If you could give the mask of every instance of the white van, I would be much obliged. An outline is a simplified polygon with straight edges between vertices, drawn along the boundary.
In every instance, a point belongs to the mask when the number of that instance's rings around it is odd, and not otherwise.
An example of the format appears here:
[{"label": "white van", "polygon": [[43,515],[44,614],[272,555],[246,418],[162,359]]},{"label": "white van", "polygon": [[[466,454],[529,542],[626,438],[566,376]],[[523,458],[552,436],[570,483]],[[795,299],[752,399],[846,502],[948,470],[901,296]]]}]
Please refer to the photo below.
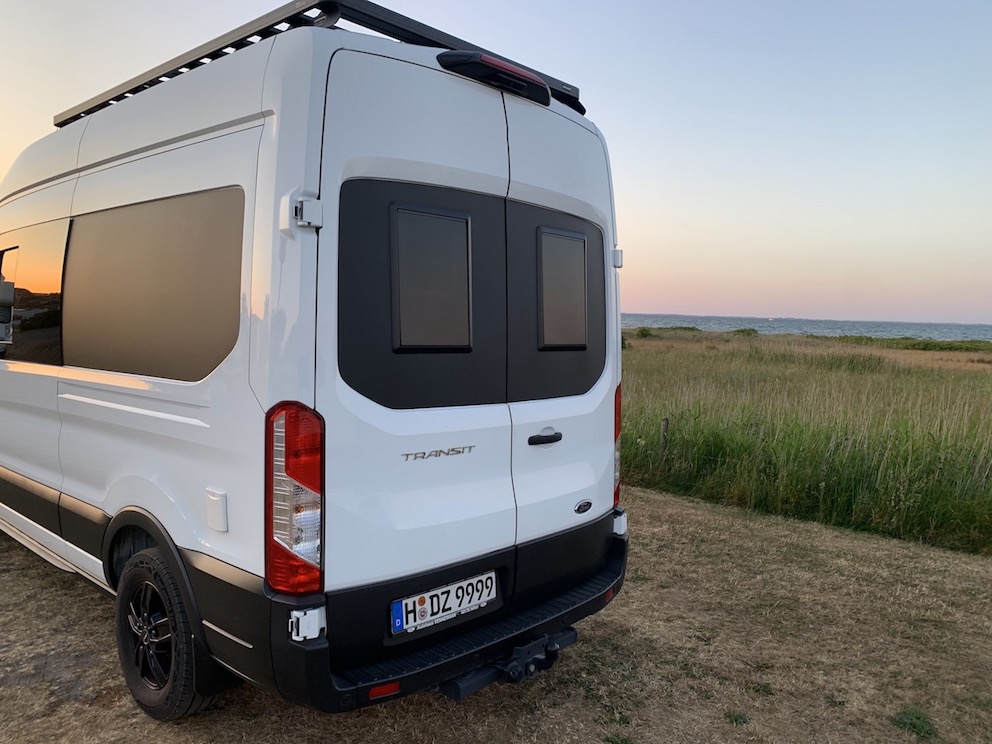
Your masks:
[{"label": "white van", "polygon": [[[66,571],[76,571],[116,595],[117,636],[124,677],[138,704],[154,718],[172,719],[195,712],[239,679],[325,711],[345,711],[431,688],[458,699],[493,681],[519,680],[549,666],[576,637],[572,624],[604,607],[622,585],[627,551],[626,517],[618,504],[620,371],[616,237],[608,157],[603,136],[585,117],[576,88],[363,0],[295,2],[55,118],[58,130],[25,150],[0,186],[0,256],[14,322],[0,367],[0,528]],[[332,28],[340,17],[405,42]]]}]

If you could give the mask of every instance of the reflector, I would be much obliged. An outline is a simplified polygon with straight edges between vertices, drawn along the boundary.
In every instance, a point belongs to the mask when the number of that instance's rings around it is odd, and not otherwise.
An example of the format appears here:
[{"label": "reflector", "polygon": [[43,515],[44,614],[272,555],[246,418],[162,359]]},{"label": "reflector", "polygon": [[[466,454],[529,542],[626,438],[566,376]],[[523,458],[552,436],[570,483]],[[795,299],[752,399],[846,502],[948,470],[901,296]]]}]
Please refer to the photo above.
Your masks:
[{"label": "reflector", "polygon": [[396,681],[371,688],[369,692],[369,700],[376,699],[396,694],[400,691],[400,682]]}]

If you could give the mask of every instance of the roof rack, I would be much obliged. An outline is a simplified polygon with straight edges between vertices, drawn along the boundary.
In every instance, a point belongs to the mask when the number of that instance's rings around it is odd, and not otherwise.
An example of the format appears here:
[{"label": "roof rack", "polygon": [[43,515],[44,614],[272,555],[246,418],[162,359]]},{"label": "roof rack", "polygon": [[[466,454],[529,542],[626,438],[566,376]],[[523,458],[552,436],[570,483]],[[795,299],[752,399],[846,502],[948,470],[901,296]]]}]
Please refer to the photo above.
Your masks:
[{"label": "roof rack", "polygon": [[289,29],[304,26],[331,27],[340,20],[345,20],[402,42],[444,49],[485,53],[538,75],[547,83],[554,98],[584,115],[586,110],[579,101],[579,88],[569,84],[478,46],[365,0],[295,0],[261,17],[129,80],[54,117],[54,126],[61,127],[184,73]]}]

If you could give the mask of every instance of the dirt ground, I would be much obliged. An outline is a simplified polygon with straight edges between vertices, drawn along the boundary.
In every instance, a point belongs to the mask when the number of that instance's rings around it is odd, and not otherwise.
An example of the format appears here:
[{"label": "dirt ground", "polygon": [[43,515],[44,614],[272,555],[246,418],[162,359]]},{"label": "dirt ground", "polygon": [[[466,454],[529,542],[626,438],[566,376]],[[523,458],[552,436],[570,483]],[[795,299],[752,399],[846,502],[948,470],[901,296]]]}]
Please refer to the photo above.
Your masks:
[{"label": "dirt ground", "polygon": [[113,638],[111,597],[79,578],[59,571],[0,533],[0,743],[9,744],[61,742],[86,743],[329,742],[604,742],[611,744],[671,742],[992,742],[992,560],[705,504],[631,488],[623,495],[630,514],[632,548],[626,588],[606,611],[579,624],[580,640],[554,668],[522,686],[495,685],[459,704],[426,693],[351,714],[330,716],[295,707],[248,686],[226,695],[213,709],[178,724],[161,724],[145,717],[130,700],[119,673]]}]

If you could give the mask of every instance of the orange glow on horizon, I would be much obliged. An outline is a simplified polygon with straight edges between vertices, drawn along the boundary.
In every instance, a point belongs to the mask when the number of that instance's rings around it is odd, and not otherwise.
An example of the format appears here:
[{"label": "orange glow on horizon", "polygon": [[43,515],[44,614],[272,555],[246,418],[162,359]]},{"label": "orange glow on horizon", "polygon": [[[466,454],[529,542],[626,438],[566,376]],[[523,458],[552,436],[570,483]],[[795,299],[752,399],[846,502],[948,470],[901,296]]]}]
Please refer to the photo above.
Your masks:
[{"label": "orange glow on horizon", "polygon": [[45,270],[41,266],[35,265],[29,267],[25,270],[18,270],[15,283],[17,288],[27,290],[34,294],[48,294],[60,292],[61,278],[61,262],[59,262],[57,275]]},{"label": "orange glow on horizon", "polygon": [[48,294],[61,292],[62,273],[68,226],[68,220],[59,220],[16,231],[0,238],[0,250],[18,245],[17,250],[5,254],[3,264],[4,281],[14,281],[16,288],[26,290],[35,294]]}]

